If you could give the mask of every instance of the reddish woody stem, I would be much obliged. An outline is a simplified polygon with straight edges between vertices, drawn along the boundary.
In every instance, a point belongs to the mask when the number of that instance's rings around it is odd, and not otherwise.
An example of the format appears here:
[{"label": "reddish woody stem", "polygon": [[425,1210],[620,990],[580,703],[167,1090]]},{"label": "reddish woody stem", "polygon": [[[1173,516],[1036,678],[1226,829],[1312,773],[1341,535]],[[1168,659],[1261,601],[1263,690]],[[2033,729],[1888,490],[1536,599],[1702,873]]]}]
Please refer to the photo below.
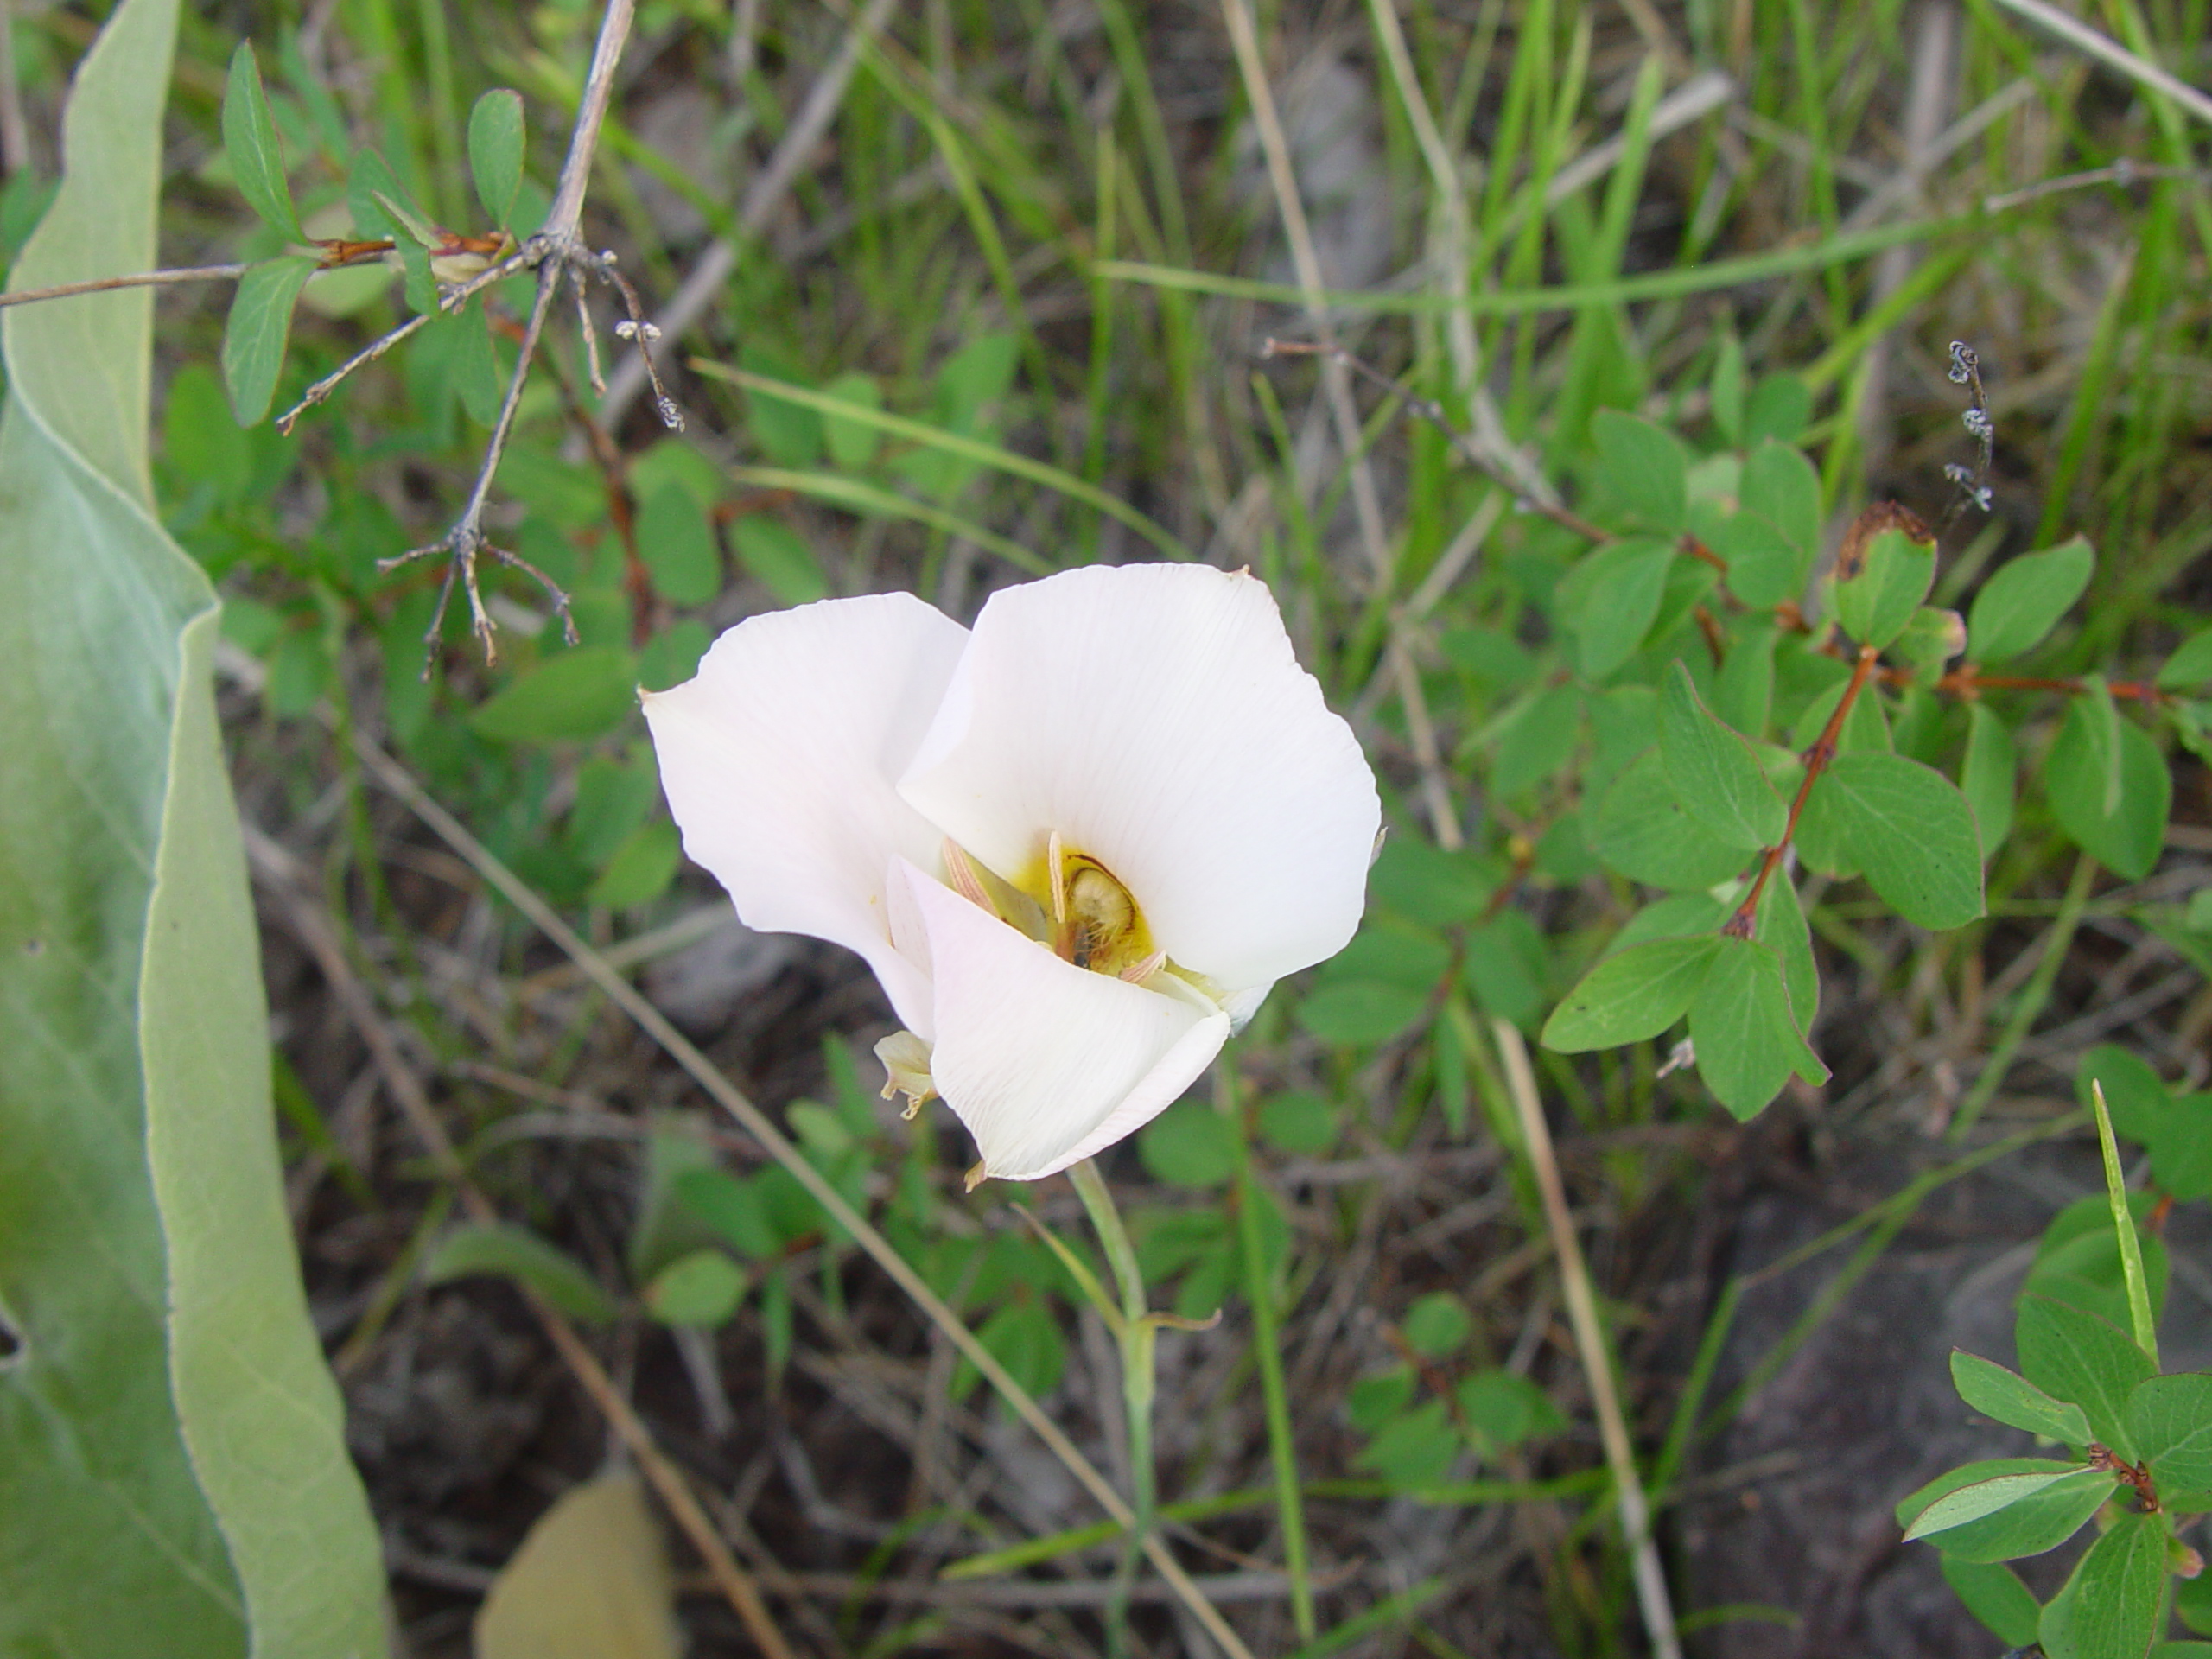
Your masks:
[{"label": "reddish woody stem", "polygon": [[1743,901],[1723,926],[1722,932],[1728,937],[1749,940],[1755,930],[1757,908],[1764,888],[1794,839],[1804,806],[1818,778],[1834,757],[1839,735],[1857,699],[1875,671],[1879,652],[1872,646],[1861,646],[1852,677],[1820,736],[1803,755],[1805,772],[1791,805],[1781,842],[1764,852],[1758,874]]}]

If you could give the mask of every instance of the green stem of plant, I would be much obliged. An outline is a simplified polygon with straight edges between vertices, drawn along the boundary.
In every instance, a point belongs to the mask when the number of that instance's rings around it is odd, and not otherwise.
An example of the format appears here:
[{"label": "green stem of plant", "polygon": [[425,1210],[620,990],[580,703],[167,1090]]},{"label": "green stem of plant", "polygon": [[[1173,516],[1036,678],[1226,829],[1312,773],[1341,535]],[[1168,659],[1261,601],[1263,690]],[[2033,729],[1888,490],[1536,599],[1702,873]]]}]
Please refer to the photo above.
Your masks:
[{"label": "green stem of plant", "polygon": [[1230,1124],[1235,1153],[1234,1193],[1246,1298],[1252,1310],[1254,1349],[1262,1386],[1264,1410],[1295,1627],[1300,1642],[1313,1642],[1318,1634],[1294,1439],[1279,1344],[1274,1288],[1267,1271],[1259,1222],[1260,1193],[1252,1169],[1249,1136],[1242,1109],[1233,1058],[1225,1053],[1217,1065],[1217,1106]]},{"label": "green stem of plant", "polygon": [[2021,994],[1992,1053],[1955,1116],[1948,1137],[1954,1145],[1961,1141],[2003,1083],[2019,1047],[2046,1003],[2056,976],[2067,955],[2074,932],[2084,913],[2097,866],[2092,856],[2084,852],[2079,858],[2067,891],[2033,975]]},{"label": "green stem of plant", "polygon": [[2155,1365],[2158,1360],[2156,1325],[2151,1305],[2139,1236],[2130,1205],[2113,1132],[2101,1082],[2093,1079],[2091,1087],[2093,1108],[2135,1340]]},{"label": "green stem of plant", "polygon": [[1101,1243],[1120,1293],[1122,1315],[1117,1330],[1128,1440],[1133,1523],[1106,1612],[1110,1651],[1128,1652],[1128,1611],[1137,1558],[1154,1527],[1157,1499],[1153,1440],[1156,1326],[1148,1315],[1146,1294],[1135,1253],[1109,1191],[1094,1160],[1084,1160],[1068,1172]]}]

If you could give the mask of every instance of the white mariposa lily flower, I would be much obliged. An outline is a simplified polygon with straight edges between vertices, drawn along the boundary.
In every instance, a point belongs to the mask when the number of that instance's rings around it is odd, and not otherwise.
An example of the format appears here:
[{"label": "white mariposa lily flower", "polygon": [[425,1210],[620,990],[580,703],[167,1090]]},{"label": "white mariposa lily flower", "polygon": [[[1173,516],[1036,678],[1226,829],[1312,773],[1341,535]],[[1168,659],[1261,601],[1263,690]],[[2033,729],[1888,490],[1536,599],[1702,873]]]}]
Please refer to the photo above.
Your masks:
[{"label": "white mariposa lily flower", "polygon": [[1111,1146],[1173,1103],[1258,1007],[1275,980],[1340,950],[1357,927],[1380,810],[1374,779],[1354,737],[1295,658],[1272,596],[1258,579],[1193,564],[1084,568],[993,594],[971,632],[906,594],[829,601],[750,619],[721,636],[688,683],[644,698],[664,785],[689,855],[720,879],[750,927],[810,935],[852,948],[867,960],[907,1029],[878,1047],[894,1086],[919,1102],[940,1095],[977,1141],[981,1176],[1038,1179]]}]

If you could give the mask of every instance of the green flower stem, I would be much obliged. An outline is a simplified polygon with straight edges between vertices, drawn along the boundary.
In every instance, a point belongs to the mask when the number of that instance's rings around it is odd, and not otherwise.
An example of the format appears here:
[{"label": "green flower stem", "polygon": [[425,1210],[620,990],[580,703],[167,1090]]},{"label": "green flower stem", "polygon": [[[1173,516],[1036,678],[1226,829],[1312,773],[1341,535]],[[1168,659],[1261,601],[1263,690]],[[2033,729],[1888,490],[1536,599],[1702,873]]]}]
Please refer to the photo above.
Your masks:
[{"label": "green flower stem", "polygon": [[2092,1080],[2093,1106],[2135,1340],[2155,1365],[2158,1357],[2156,1325],[2150,1302],[2139,1240],[2131,1209],[2114,1135],[2101,1082]]},{"label": "green flower stem", "polygon": [[1073,1165],[1069,1173],[1103,1249],[1121,1296],[1121,1315],[1114,1328],[1120,1347],[1131,1475],[1130,1504],[1135,1516],[1107,1611],[1110,1651],[1128,1651],[1127,1618],[1136,1560],[1154,1528],[1157,1498],[1153,1436],[1153,1412],[1155,1388],[1154,1359],[1157,1325],[1150,1316],[1136,1255],[1107,1185],[1092,1159]]},{"label": "green flower stem", "polygon": [[1268,1281],[1262,1244],[1259,1214],[1260,1194],[1252,1167],[1249,1129],[1242,1109],[1233,1058],[1225,1053],[1217,1065],[1217,1106],[1230,1123],[1236,1160],[1233,1191],[1247,1299],[1252,1309],[1254,1350],[1262,1385],[1265,1417],[1276,1485],[1278,1518],[1283,1532],[1286,1571],[1290,1582],[1295,1629],[1301,1642],[1313,1642],[1318,1634],[1294,1433],[1279,1344],[1274,1287]]}]

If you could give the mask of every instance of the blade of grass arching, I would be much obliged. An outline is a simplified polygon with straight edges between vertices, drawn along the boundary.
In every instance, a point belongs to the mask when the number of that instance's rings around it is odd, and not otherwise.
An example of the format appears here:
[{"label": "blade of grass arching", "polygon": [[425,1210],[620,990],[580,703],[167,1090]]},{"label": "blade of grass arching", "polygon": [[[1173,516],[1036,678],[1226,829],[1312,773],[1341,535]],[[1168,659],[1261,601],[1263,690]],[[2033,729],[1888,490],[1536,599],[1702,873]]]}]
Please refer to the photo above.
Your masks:
[{"label": "blade of grass arching", "polygon": [[[1325,291],[1318,298],[1328,308],[1395,315],[1431,315],[1462,308],[1477,316],[1519,316],[1710,293],[1861,260],[1891,246],[1968,233],[1986,235],[1989,224],[1982,215],[1972,214],[1898,223],[1838,235],[1812,243],[1691,267],[1640,273],[1596,283],[1496,289],[1456,296],[1411,291]],[[1096,273],[1109,279],[1271,305],[1302,305],[1305,296],[1295,286],[1141,262],[1099,261]]]},{"label": "blade of grass arching", "polygon": [[1300,1641],[1313,1642],[1317,1631],[1304,1513],[1300,1490],[1295,1442],[1279,1343],[1274,1287],[1268,1274],[1260,1229],[1260,1192],[1252,1169],[1249,1122],[1240,1100],[1233,1053],[1226,1053],[1216,1063],[1217,1108],[1230,1125],[1234,1152],[1233,1192],[1244,1292],[1253,1320],[1252,1345],[1262,1382],[1265,1421],[1275,1484],[1277,1519],[1283,1534],[1285,1570],[1289,1580],[1294,1625]]},{"label": "blade of grass arching", "polygon": [[1723,1289],[1707,1323],[1666,1436],[1650,1473],[1651,1502],[1655,1511],[1667,1505],[1670,1490],[1687,1454],[1705,1396],[1710,1387],[1741,1300],[1743,1281],[1732,1277]]},{"label": "blade of grass arching", "polygon": [[[1650,118],[1664,81],[1661,62],[1656,54],[1646,57],[1637,75],[1624,130],[1622,156],[1608,183],[1594,237],[1573,275],[1585,284],[1617,278],[1624,256],[1634,207],[1641,188],[1650,146]],[[1598,397],[1605,389],[1605,359],[1610,355],[1632,360],[1634,338],[1623,307],[1592,307],[1578,312],[1568,343],[1560,391],[1554,410],[1554,441],[1579,449],[1584,441],[1586,423]],[[1639,391],[1644,376],[1640,363],[1627,362]]]},{"label": "blade of grass arching", "polygon": [[2080,855],[2057,915],[2046,936],[2035,970],[2013,1006],[1998,1040],[1971,1088],[1955,1111],[1947,1138],[1953,1145],[1960,1144],[2004,1081],[2020,1047],[2044,1008],[2085,910],[2098,865],[2087,852]]},{"label": "blade of grass arching", "polygon": [[728,469],[728,475],[736,483],[766,490],[789,491],[827,501],[861,514],[906,519],[973,543],[1031,575],[1050,575],[1056,567],[1039,555],[964,517],[936,505],[842,474],[738,465]]},{"label": "blade of grass arching", "polygon": [[[2100,541],[2118,552],[2134,549],[2152,533],[2159,505],[2169,486],[2169,460],[2183,404],[2174,377],[2158,365],[2190,354],[2175,337],[2183,332],[2183,319],[2177,313],[2177,278],[2187,254],[2182,247],[2173,181],[2158,186],[2138,240],[2137,281],[2131,298],[2133,370],[2126,381],[2135,392],[2121,403],[2121,435],[2112,475],[2104,486],[2113,503],[2110,524],[2101,527]],[[2203,194],[2193,181],[2186,188],[2191,196]]]},{"label": "blade of grass arching", "polygon": [[462,168],[462,142],[451,41],[443,0],[416,0],[416,16],[422,40],[427,86],[416,89],[416,97],[426,101],[435,165],[429,182],[429,204],[449,223],[463,223],[467,216],[457,210],[469,194]]},{"label": "blade of grass arching", "polygon": [[[1827,128],[1827,73],[1821,44],[1824,37],[1833,41],[1848,41],[1849,31],[1822,29],[1816,21],[1810,0],[1790,0],[1789,10],[1796,81],[1795,129],[1806,142],[1809,154],[1807,183],[1809,214],[1825,232],[1834,234],[1839,225],[1832,148]],[[1847,314],[1848,297],[1837,273],[1829,273],[1827,296],[1833,314],[1839,316]]]},{"label": "blade of grass arching", "polygon": [[[1108,282],[1094,275],[1090,283],[1092,309],[1090,349],[1085,390],[1085,433],[1081,472],[1085,481],[1096,488],[1103,484],[1109,423],[1109,403],[1113,372],[1115,290]],[[1115,206],[1118,187],[1118,149],[1110,130],[1100,134],[1096,148],[1094,248],[1096,257],[1112,257],[1116,235]],[[1085,563],[1096,559],[1099,523],[1094,517],[1086,523],[1084,543]]]},{"label": "blade of grass arching", "polygon": [[2139,1240],[2129,1203],[2126,1182],[2101,1081],[2092,1079],[2093,1106],[2108,1198],[2113,1217],[2135,1341],[2155,1365],[2159,1363],[2156,1325],[2150,1301]]},{"label": "blade of grass arching", "polygon": [[1097,10],[1135,115],[1157,207],[1158,217],[1169,261],[1178,264],[1189,264],[1191,246],[1179,172],[1140,39],[1124,0],[1098,0]]},{"label": "blade of grass arching", "polygon": [[[1541,89],[1541,102],[1534,124],[1535,147],[1525,188],[1534,200],[1548,200],[1553,178],[1566,157],[1587,72],[1592,34],[1590,14],[1577,8],[1571,32],[1565,71],[1556,89],[1547,82]],[[1534,427],[1538,395],[1535,375],[1537,330],[1526,325],[1515,331],[1514,352],[1506,400],[1506,420],[1510,430],[1527,432]],[[1544,233],[1550,216],[1531,212],[1515,237],[1503,276],[1508,284],[1524,285],[1535,283],[1541,273]]]},{"label": "blade of grass arching", "polygon": [[1796,373],[1816,395],[1856,365],[1872,341],[1885,334],[1931,295],[1941,289],[1976,258],[1980,251],[1972,243],[1964,243],[1926,258],[1897,289],[1842,333],[1812,364]]},{"label": "blade of grass arching", "polygon": [[[409,771],[364,738],[356,738],[357,753],[380,785],[403,802],[486,882],[563,950],[597,988],[619,1007],[764,1147],[882,1269],[976,1368],[1116,1523],[1128,1529],[1135,1516],[1109,1482],[909,1262],[752,1101],[558,915],[548,903],[426,792]],[[1210,1636],[1234,1659],[1252,1659],[1249,1650],[1155,1531],[1144,1543],[1145,1554]],[[781,396],[782,383],[769,382],[771,391]]]},{"label": "blade of grass arching", "polygon": [[[1470,1482],[1431,1488],[1403,1489],[1379,1480],[1325,1480],[1303,1483],[1300,1491],[1306,1500],[1349,1502],[1402,1501],[1425,1507],[1470,1508],[1549,1501],[1601,1491],[1610,1482],[1605,1471],[1592,1469],[1548,1480]],[[1108,1521],[1067,1530],[957,1560],[938,1570],[939,1581],[965,1581],[1000,1575],[1115,1542],[1126,1529]],[[1163,1522],[1187,1525],[1225,1516],[1263,1510],[1280,1501],[1273,1486],[1243,1489],[1205,1498],[1161,1504],[1158,1513]]]},{"label": "blade of grass arching", "polygon": [[1037,403],[1043,414],[1049,447],[1054,454],[1063,454],[1058,407],[1050,360],[1037,336],[1003,240],[959,136],[942,116],[931,110],[925,122],[992,278],[1010,326],[1014,329],[1027,362]]},{"label": "blade of grass arching", "polygon": [[966,459],[1049,488],[1112,517],[1139,534],[1170,559],[1188,562],[1197,556],[1176,537],[1142,512],[1060,468],[973,438],[941,430],[925,423],[841,400],[809,388],[766,377],[736,366],[696,358],[686,359],[692,372],[772,398],[796,404],[853,423],[868,426],[886,434]]},{"label": "blade of grass arching", "polygon": [[2127,312],[2127,296],[2134,283],[2136,249],[2129,247],[2112,273],[2075,387],[2073,405],[2046,483],[2044,511],[2031,546],[2048,546],[2074,514],[2073,488],[2101,439],[2108,416],[2110,387],[2118,366],[2120,334]]}]

